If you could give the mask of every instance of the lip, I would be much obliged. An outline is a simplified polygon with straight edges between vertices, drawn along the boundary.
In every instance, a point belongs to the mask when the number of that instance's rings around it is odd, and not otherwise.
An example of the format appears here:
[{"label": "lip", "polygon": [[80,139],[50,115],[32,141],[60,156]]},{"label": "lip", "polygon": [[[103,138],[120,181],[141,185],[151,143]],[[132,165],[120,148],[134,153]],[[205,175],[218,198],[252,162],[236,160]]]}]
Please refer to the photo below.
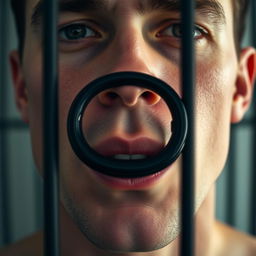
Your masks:
[{"label": "lip", "polygon": [[112,189],[119,190],[139,190],[148,189],[152,187],[158,183],[158,182],[164,175],[167,171],[168,168],[165,168],[164,170],[148,176],[137,178],[119,178],[113,177],[100,173],[96,171],[92,171],[94,175],[99,182]]},{"label": "lip", "polygon": [[[164,148],[163,144],[157,141],[147,137],[142,137],[131,140],[127,140],[122,138],[117,137],[113,137],[104,140],[93,147],[96,151],[104,156],[111,156],[119,154],[128,154],[135,155],[135,154],[151,156],[156,155]],[[147,176],[136,178],[119,178],[110,176],[100,173],[96,171],[92,171],[94,176],[101,183],[112,189],[125,190],[138,190],[147,189],[153,186],[163,177],[166,172],[168,168],[166,168],[159,172]]]},{"label": "lip", "polygon": [[129,154],[131,155],[138,154],[150,156],[157,155],[164,147],[163,143],[157,141],[147,137],[142,137],[131,140],[124,139],[117,137],[113,137],[104,140],[96,145],[97,146],[93,147],[98,153],[104,156],[111,156],[119,154]]}]

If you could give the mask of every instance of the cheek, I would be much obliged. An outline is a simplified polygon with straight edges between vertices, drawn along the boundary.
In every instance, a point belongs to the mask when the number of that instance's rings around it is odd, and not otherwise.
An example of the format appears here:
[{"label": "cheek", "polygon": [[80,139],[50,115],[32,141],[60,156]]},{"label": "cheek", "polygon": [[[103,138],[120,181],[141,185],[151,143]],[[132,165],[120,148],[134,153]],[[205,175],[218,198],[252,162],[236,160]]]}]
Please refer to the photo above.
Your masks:
[{"label": "cheek", "polygon": [[[43,95],[42,88],[42,84],[41,65],[36,65],[32,66],[28,65],[28,69],[24,71],[26,79],[26,85],[28,93],[28,98],[29,124],[32,142],[32,148],[35,161],[37,166],[39,170],[42,170],[42,113],[42,100],[43,102],[42,95]],[[36,61],[32,63],[40,63],[42,62]]]},{"label": "cheek", "polygon": [[71,64],[65,64],[61,62],[60,61],[59,76],[59,84],[60,88],[59,89],[60,109],[61,113],[67,113],[72,103],[72,102],[79,92],[90,82],[99,76],[97,73],[97,68],[94,66],[88,66],[90,65],[84,66],[76,67]]},{"label": "cheek", "polygon": [[197,70],[197,89],[196,112],[196,123],[197,131],[196,135],[197,141],[196,145],[197,151],[197,166],[198,170],[197,175],[197,182],[201,184],[211,184],[214,182],[224,166],[227,155],[229,142],[230,122],[231,108],[232,104],[233,92],[236,78],[235,73],[236,67],[232,64],[226,62],[222,64],[220,63],[213,65],[198,65]]},{"label": "cheek", "polygon": [[[62,63],[60,63],[59,78],[59,122],[60,156],[60,170],[63,174],[61,176],[62,182],[66,182],[70,187],[73,184],[77,184],[78,181],[82,181],[83,185],[80,186],[84,188],[84,167],[83,163],[79,160],[75,154],[72,149],[68,138],[67,129],[67,120],[69,111],[72,103],[75,98],[80,91],[93,79],[94,73],[87,67],[85,68],[81,67],[76,69],[71,65],[65,65]],[[70,172],[71,168],[74,171]],[[77,178],[80,176],[81,174],[81,178]],[[74,192],[76,189],[74,186]],[[87,186],[89,183],[87,181]],[[74,176],[71,175],[74,174]]]},{"label": "cheek", "polygon": [[75,98],[80,91],[81,90],[82,90],[87,83],[83,77],[86,77],[85,73],[81,75],[81,72],[77,71],[75,73],[74,68],[65,67],[61,66],[61,68],[59,72],[59,114],[60,136],[60,142],[65,141],[66,145],[68,143],[67,138],[67,128],[66,130],[68,114],[72,103]]}]

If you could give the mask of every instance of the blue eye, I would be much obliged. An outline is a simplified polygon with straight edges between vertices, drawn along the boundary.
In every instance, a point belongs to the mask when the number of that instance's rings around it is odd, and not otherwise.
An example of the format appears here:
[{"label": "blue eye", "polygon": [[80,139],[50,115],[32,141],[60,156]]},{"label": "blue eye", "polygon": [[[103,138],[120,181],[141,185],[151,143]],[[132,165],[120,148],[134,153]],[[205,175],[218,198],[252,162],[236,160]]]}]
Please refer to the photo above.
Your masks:
[{"label": "blue eye", "polygon": [[168,32],[170,29],[170,33],[171,32],[173,36],[178,37],[182,37],[182,28],[180,24],[174,24],[170,26],[167,30]]},{"label": "blue eye", "polygon": [[78,40],[90,37],[96,37],[97,35],[97,33],[93,30],[84,24],[73,24],[69,25],[64,27],[65,28],[60,29],[59,34],[60,39],[65,40]]},{"label": "blue eye", "polygon": [[[169,36],[179,38],[183,37],[182,36],[182,27],[180,23],[176,23],[169,26],[165,29],[160,32],[159,35],[162,36]],[[197,39],[204,35],[206,33],[203,29],[198,26],[195,26],[194,32],[194,36],[196,40]]]}]

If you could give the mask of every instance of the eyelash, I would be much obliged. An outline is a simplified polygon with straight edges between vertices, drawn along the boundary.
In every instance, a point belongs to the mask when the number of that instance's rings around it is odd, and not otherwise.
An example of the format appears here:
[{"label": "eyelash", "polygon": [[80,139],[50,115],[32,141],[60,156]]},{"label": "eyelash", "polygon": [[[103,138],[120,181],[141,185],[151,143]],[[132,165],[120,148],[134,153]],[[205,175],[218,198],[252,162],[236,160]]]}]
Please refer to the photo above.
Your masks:
[{"label": "eyelash", "polygon": [[[74,23],[70,24],[60,28],[58,33],[59,39],[59,40],[63,42],[78,43],[86,39],[91,38],[100,38],[101,34],[95,30],[93,29],[88,25],[84,23]],[[177,39],[175,40],[180,40],[182,36],[181,25],[181,23],[176,22],[178,23],[174,23],[170,24],[156,34],[156,37],[161,38],[168,38],[172,37]],[[194,25],[195,37],[195,41],[198,41],[203,38],[209,34],[207,30],[202,27],[198,25]],[[197,30],[199,35],[195,35]],[[77,32],[76,35],[74,32]],[[73,32],[73,34],[69,34]]]},{"label": "eyelash", "polygon": [[[81,23],[72,23],[74,24],[67,25],[61,28],[58,33],[60,41],[79,41],[84,39],[85,38],[99,38],[100,36],[100,34],[89,26],[85,24]],[[74,38],[72,38],[72,35],[67,34],[72,32],[72,29],[74,33],[76,29],[78,33],[73,35]],[[79,30],[78,32],[79,29],[81,34],[79,36]]]},{"label": "eyelash", "polygon": [[[170,25],[169,25],[163,29],[159,32],[157,33],[157,37],[162,37],[169,36],[170,38],[170,35],[165,34],[164,32],[171,28],[172,28],[172,33],[171,37],[175,37],[179,39],[182,37],[181,24],[182,23],[174,23]],[[208,33],[205,29],[198,25],[195,25],[194,27],[194,31],[198,30],[200,34],[199,36],[195,36],[195,40],[199,40],[204,36],[208,35]],[[175,35],[175,31],[174,33],[173,29],[178,28],[181,35]]]}]

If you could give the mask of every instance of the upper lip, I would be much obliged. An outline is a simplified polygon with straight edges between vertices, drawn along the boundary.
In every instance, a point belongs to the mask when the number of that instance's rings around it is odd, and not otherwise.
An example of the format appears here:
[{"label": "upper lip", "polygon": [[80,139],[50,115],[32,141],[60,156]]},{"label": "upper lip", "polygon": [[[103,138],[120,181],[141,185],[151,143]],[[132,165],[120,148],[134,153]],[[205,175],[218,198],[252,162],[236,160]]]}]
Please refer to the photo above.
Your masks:
[{"label": "upper lip", "polygon": [[147,137],[142,137],[130,140],[125,139],[117,137],[111,137],[113,138],[108,138],[104,140],[99,143],[94,147],[93,147],[98,153],[103,155],[104,156],[111,156],[121,154],[125,154],[134,155],[139,154],[149,156],[155,155],[159,153],[163,148],[164,147],[163,143],[159,142]]}]

